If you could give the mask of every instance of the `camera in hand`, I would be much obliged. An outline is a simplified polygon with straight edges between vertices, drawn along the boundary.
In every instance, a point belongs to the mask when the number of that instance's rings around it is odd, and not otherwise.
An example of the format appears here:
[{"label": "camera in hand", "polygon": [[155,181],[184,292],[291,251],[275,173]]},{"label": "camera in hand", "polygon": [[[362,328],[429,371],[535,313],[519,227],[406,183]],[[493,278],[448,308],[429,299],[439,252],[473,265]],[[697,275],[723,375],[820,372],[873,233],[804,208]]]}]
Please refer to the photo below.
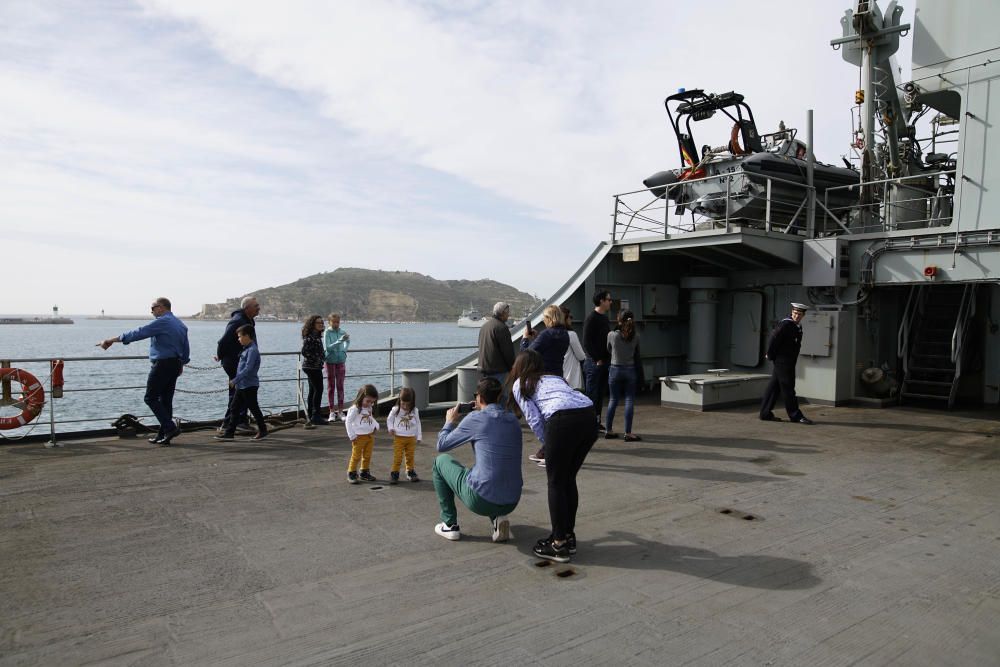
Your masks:
[{"label": "camera in hand", "polygon": [[458,413],[462,414],[470,412],[475,408],[475,401],[471,401],[467,402],[460,402],[458,405]]}]

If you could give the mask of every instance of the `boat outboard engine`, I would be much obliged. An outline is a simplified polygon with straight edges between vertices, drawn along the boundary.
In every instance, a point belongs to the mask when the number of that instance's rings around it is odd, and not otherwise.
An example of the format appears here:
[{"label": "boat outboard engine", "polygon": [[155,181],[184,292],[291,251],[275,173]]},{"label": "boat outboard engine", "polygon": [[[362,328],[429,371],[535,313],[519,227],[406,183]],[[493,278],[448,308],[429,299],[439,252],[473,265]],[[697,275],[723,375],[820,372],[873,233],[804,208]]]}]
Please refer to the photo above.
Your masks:
[{"label": "boat outboard engine", "polygon": [[[669,170],[655,173],[642,181],[643,185],[651,190],[651,193],[657,198],[665,198],[669,186],[677,182],[680,179],[675,171]],[[672,198],[676,197],[676,193],[672,193]]]}]

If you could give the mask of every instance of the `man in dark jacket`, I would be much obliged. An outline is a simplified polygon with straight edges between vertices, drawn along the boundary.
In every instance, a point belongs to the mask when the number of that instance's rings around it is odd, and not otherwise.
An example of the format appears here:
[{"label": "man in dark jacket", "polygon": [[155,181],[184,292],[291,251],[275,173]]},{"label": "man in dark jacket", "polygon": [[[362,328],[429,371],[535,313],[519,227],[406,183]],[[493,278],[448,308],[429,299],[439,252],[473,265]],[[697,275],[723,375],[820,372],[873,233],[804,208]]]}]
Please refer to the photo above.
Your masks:
[{"label": "man in dark jacket", "polygon": [[510,314],[510,305],[504,302],[499,302],[494,305],[493,314],[481,327],[478,342],[478,366],[482,377],[494,377],[504,386],[507,375],[513,365],[515,354],[515,350],[510,331],[506,323]]},{"label": "man in dark jacket", "polygon": [[779,393],[783,396],[788,417],[792,422],[809,425],[815,423],[801,413],[795,390],[795,368],[801,345],[803,331],[800,322],[809,306],[793,302],[790,316],[783,319],[772,331],[765,356],[774,363],[772,376],[764,394],[759,415],[760,419],[766,421],[781,421],[772,412]]},{"label": "man in dark jacket", "polygon": [[608,347],[608,335],[612,328],[607,316],[612,304],[611,293],[605,290],[598,290],[593,297],[594,308],[584,320],[582,344],[586,357],[584,363],[585,393],[593,402],[600,431],[605,429],[600,423],[602,411],[602,403],[607,389],[611,356]]},{"label": "man in dark jacket", "polygon": [[[232,312],[224,333],[217,343],[217,351],[215,359],[220,362],[230,381],[229,396],[224,422],[230,419],[230,407],[235,389],[231,382],[236,375],[240,357],[243,348],[237,338],[237,330],[244,325],[254,325],[254,319],[260,311],[260,307],[255,296],[245,296],[241,302],[241,308]],[[245,406],[235,419],[236,429],[243,431],[249,430],[247,412]]]}]

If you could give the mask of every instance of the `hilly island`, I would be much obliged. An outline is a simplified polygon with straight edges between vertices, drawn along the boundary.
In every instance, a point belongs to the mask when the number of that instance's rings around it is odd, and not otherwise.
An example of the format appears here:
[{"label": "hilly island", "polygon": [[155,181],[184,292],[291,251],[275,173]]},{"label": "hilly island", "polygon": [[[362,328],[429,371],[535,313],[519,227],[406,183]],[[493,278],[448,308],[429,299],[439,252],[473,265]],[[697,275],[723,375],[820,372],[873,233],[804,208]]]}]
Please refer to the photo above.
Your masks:
[{"label": "hilly island", "polygon": [[[456,320],[466,308],[475,308],[488,316],[497,300],[508,302],[515,317],[539,304],[538,298],[508,285],[491,280],[439,280],[415,272],[374,270],[355,268],[339,268],[333,271],[314,274],[285,285],[261,289],[248,293],[258,297],[263,318],[300,319],[312,314],[326,315],[334,311],[349,320],[388,321],[443,321]],[[204,305],[198,318],[207,319],[228,318],[231,312],[239,307],[242,295],[219,303]]]}]

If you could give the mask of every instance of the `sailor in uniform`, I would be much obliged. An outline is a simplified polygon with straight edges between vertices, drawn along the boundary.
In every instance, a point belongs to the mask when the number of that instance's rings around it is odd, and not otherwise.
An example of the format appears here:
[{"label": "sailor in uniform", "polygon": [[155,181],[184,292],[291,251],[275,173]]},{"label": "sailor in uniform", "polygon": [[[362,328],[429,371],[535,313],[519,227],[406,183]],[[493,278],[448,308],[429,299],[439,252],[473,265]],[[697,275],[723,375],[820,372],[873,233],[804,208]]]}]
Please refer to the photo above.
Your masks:
[{"label": "sailor in uniform", "polygon": [[806,305],[799,303],[791,303],[792,310],[790,316],[783,319],[772,332],[767,347],[766,358],[773,362],[773,372],[763,397],[759,415],[760,419],[766,421],[781,421],[772,411],[780,392],[784,399],[786,411],[791,422],[810,425],[815,423],[801,413],[795,391],[795,367],[800,350],[803,332],[800,322],[808,309]]}]

